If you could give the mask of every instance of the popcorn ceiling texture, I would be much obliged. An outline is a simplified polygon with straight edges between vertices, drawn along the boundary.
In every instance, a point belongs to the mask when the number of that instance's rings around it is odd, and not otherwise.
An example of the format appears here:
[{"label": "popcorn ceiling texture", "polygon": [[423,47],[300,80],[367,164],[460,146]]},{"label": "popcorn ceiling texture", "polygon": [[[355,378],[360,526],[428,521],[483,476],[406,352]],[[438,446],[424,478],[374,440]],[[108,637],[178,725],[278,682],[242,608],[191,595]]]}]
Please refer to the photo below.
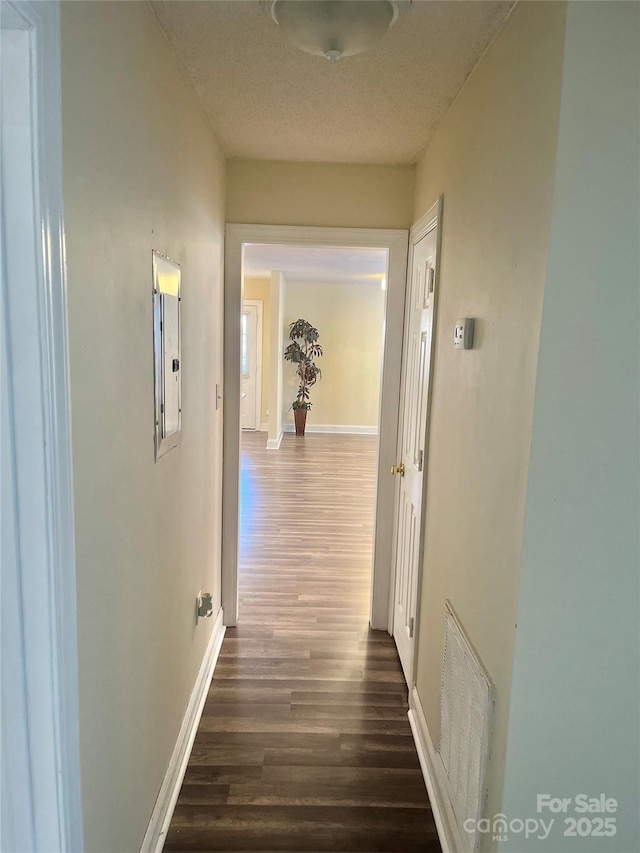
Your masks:
[{"label": "popcorn ceiling texture", "polygon": [[331,65],[323,58],[305,54],[288,43],[256,0],[216,0],[212,2],[182,2],[178,0],[153,0],[153,8],[193,82],[226,153],[231,158],[330,162],[389,163],[415,163],[455,96],[509,13],[513,2],[466,2],[428,2],[416,0],[380,45],[369,52]]}]

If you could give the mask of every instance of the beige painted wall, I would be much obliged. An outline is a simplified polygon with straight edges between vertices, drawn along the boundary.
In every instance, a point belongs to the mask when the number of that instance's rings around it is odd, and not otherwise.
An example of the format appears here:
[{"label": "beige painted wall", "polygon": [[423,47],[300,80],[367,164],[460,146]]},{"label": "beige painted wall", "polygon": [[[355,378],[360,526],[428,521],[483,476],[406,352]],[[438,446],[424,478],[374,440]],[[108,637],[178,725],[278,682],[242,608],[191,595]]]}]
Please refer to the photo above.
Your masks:
[{"label": "beige painted wall", "polygon": [[[426,542],[417,661],[417,686],[432,736],[437,743],[439,720],[439,691],[445,599],[451,600],[496,685],[495,729],[489,775],[488,815],[500,812],[516,614],[536,370],[557,142],[565,15],[564,3],[520,3],[452,106],[418,166],[415,218],[444,193],[443,235],[426,515]],[[452,345],[455,319],[466,316],[478,317],[476,341],[473,351],[456,351]]]},{"label": "beige painted wall", "polygon": [[[308,417],[308,424],[319,425],[375,426],[378,422],[379,397],[385,294],[378,283],[323,283],[317,284],[288,282],[285,315],[285,335],[290,323],[300,318],[308,319],[319,331],[324,354],[318,361],[324,377],[311,389],[312,408]],[[298,385],[294,366],[286,363],[284,369],[283,421],[293,425],[293,413],[288,409],[296,395]]]},{"label": "beige painted wall", "polygon": [[227,197],[226,220],[235,223],[384,228],[409,228],[412,222],[415,170],[413,166],[338,164],[230,160],[227,164]]},{"label": "beige painted wall", "polygon": [[[65,206],[67,247],[77,564],[81,761],[86,851],[136,851],[140,847],[210,635],[213,619],[194,624],[194,604],[198,590],[211,590],[218,605],[221,492],[221,413],[215,410],[215,382],[222,378],[222,250],[224,215],[224,162],[212,131],[148,3],[62,3],[62,72]],[[151,268],[151,249],[165,253],[182,264],[183,444],[154,464],[154,421]]]},{"label": "beige painted wall", "polygon": [[[566,837],[562,814],[545,841],[510,834],[499,847],[505,853],[575,853],[638,850],[640,835],[640,627],[638,623],[640,482],[640,387],[638,382],[640,295],[640,168],[638,130],[640,126],[640,4],[621,2],[593,3],[571,2],[568,8],[556,179],[541,334],[528,491],[503,808],[509,816],[535,817],[537,793],[603,792],[617,801],[614,838]],[[576,815],[573,802],[566,816]]]},{"label": "beige painted wall", "polygon": [[270,376],[270,366],[269,362],[270,356],[270,325],[271,321],[270,300],[270,294],[271,284],[270,279],[249,279],[245,278],[243,282],[243,298],[249,300],[255,300],[263,302],[262,366],[261,387],[261,424],[268,424]]}]

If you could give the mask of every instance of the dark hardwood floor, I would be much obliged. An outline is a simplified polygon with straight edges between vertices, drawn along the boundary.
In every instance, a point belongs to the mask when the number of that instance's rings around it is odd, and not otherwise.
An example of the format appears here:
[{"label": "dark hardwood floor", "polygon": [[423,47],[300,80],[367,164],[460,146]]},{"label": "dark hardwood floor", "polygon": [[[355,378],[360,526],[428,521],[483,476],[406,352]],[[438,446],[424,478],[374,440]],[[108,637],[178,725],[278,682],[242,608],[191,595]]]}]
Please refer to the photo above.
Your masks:
[{"label": "dark hardwood floor", "polygon": [[308,435],[301,440],[287,434],[279,451],[265,451],[266,434],[243,434],[241,532],[240,615],[238,627],[227,631],[164,850],[168,851],[402,851],[441,851],[407,717],[407,691],[393,641],[385,632],[372,632],[368,627],[376,442],[369,436]]}]

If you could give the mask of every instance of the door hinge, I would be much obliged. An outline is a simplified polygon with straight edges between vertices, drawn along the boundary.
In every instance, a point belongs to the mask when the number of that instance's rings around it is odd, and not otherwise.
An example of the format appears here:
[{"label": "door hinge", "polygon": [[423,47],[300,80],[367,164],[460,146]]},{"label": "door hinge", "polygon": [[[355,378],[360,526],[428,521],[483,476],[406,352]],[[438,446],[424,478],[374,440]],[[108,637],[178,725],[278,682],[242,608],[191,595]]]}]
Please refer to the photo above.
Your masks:
[{"label": "door hinge", "polygon": [[410,617],[409,622],[409,638],[413,638],[414,632],[414,617]]},{"label": "door hinge", "polygon": [[423,451],[419,449],[418,454],[418,462],[417,469],[420,473],[421,472],[423,467]]}]

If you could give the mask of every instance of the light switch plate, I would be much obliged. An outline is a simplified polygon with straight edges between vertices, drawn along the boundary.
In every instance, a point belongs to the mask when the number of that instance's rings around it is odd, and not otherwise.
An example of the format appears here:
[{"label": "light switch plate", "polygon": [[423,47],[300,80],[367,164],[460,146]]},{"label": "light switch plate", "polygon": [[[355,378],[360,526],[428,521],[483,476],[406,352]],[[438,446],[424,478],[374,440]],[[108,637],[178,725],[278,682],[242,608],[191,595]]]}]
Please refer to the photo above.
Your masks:
[{"label": "light switch plate", "polygon": [[455,328],[454,339],[454,346],[458,349],[473,349],[474,329],[474,318],[464,318],[457,321]]}]

